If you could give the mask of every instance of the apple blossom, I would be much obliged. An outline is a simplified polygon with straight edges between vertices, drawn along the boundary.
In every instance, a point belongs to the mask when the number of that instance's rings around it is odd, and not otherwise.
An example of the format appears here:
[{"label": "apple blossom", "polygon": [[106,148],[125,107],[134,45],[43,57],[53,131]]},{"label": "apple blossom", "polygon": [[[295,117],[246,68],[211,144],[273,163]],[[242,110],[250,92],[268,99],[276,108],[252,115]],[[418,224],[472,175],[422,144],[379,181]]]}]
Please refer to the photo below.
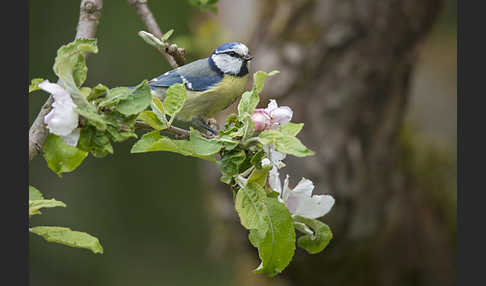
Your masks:
[{"label": "apple blossom", "polygon": [[329,212],[334,204],[335,201],[333,197],[329,195],[311,195],[314,188],[312,181],[302,178],[298,184],[292,189],[289,186],[289,175],[287,175],[282,188],[277,168],[273,168],[269,173],[268,182],[271,188],[275,191],[279,193],[278,199],[286,205],[292,215],[305,217],[311,219],[315,219],[323,216]]},{"label": "apple blossom", "polygon": [[52,94],[54,101],[52,105],[52,109],[44,118],[44,122],[49,130],[49,132],[59,136],[69,145],[76,146],[79,139],[80,133],[78,126],[79,115],[75,110],[76,105],[73,101],[70,94],[61,86],[55,83],[50,83],[47,79],[38,85],[40,89]]},{"label": "apple blossom", "polygon": [[278,107],[276,100],[271,99],[266,109],[259,108],[255,109],[252,118],[255,124],[255,131],[271,130],[275,130],[291,121],[293,113],[290,107],[286,106]]}]

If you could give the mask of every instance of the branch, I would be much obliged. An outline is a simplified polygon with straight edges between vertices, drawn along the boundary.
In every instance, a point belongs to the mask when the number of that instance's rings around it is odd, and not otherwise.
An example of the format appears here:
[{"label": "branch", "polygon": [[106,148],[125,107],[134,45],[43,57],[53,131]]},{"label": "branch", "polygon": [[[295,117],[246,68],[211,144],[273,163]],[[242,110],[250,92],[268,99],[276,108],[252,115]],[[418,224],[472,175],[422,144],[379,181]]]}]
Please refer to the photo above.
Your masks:
[{"label": "branch", "polygon": [[[103,5],[103,0],[82,0],[80,6],[80,14],[75,39],[84,38],[95,38],[98,23],[101,17],[101,13]],[[46,102],[45,102],[35,120],[29,130],[29,162],[39,153],[43,146],[48,134],[48,131],[44,122],[44,118],[50,111],[52,107],[53,99],[52,95],[50,95]]]},{"label": "branch", "polygon": [[[175,134],[178,138],[179,139],[186,139],[190,137],[190,131],[180,128],[173,126],[171,126],[166,129],[161,130],[161,131],[168,132]],[[153,129],[151,126],[141,121],[136,121],[135,125],[137,128],[144,129]],[[198,131],[200,135],[208,139],[211,139],[216,137],[217,136],[205,134]]]},{"label": "branch", "polygon": [[[128,0],[129,4],[135,9],[144,23],[150,33],[154,35],[160,39],[163,35],[156,21],[147,4],[147,0]],[[185,64],[185,50],[182,48],[177,48],[176,44],[171,44],[165,43],[165,49],[157,48],[167,59],[170,65],[174,68]]]}]

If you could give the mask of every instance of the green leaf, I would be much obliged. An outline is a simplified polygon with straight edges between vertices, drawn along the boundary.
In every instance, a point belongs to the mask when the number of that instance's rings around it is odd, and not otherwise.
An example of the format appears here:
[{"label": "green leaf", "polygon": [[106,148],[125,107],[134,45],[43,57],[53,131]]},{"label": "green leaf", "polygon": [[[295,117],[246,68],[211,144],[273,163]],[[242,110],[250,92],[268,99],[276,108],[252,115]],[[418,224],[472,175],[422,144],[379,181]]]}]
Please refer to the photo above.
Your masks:
[{"label": "green leaf", "polygon": [[87,100],[91,101],[104,95],[108,96],[107,94],[110,92],[108,87],[102,84],[98,84],[93,88],[87,97]]},{"label": "green leaf", "polygon": [[151,111],[143,111],[138,115],[137,120],[143,121],[143,122],[147,124],[154,129],[159,131],[167,128],[168,127],[166,123],[161,122],[155,113]]},{"label": "green leaf", "polygon": [[190,140],[189,140],[192,144],[194,149],[194,153],[203,156],[207,156],[216,154],[221,150],[223,146],[218,139],[208,139],[201,136],[200,133],[191,127],[190,130]]},{"label": "green leaf", "polygon": [[116,111],[108,113],[105,116],[107,124],[107,130],[110,137],[114,142],[120,142],[132,137],[137,139],[137,135],[134,131],[134,127],[137,116],[135,115],[126,116]]},{"label": "green leaf", "polygon": [[105,133],[98,130],[90,126],[88,126],[81,129],[80,137],[78,143],[78,148],[84,151],[89,152],[95,157],[100,158],[107,156],[109,154],[113,154],[113,148],[108,137]]},{"label": "green leaf", "polygon": [[284,137],[278,139],[275,143],[275,148],[280,152],[293,155],[298,157],[302,157],[314,155],[315,153],[302,144],[300,140],[298,138],[289,136],[282,136]]},{"label": "green leaf", "polygon": [[54,172],[61,178],[61,173],[70,172],[76,169],[82,162],[86,157],[88,153],[81,150],[75,147],[69,145],[65,143],[63,139],[56,135],[50,133],[46,139],[43,148],[43,156],[47,162],[49,168]]},{"label": "green leaf", "polygon": [[89,124],[95,127],[99,130],[102,131],[106,130],[106,123],[104,119],[101,115],[97,113],[96,109],[93,105],[89,104],[84,104],[86,105],[79,105],[78,104],[76,108],[74,108],[76,112],[87,120]]},{"label": "green leaf", "polygon": [[258,104],[259,100],[259,98],[258,94],[252,91],[245,91],[243,94],[238,106],[238,112],[240,116],[243,116],[245,113],[252,114],[254,110]]},{"label": "green leaf", "polygon": [[164,43],[162,41],[152,34],[148,32],[144,31],[139,31],[138,34],[146,43],[157,48],[162,48],[164,47]]},{"label": "green leaf", "polygon": [[216,139],[223,145],[224,149],[230,151],[237,147],[238,146],[240,142],[231,138],[231,136],[227,135],[223,135]]},{"label": "green leaf", "polygon": [[266,130],[262,132],[261,132],[258,137],[259,142],[266,145],[267,144],[275,144],[275,142],[284,136],[282,133],[276,130]]},{"label": "green leaf", "polygon": [[267,198],[265,204],[268,214],[269,220],[269,226],[264,238],[261,238],[257,230],[251,230],[249,237],[251,243],[258,248],[259,256],[261,260],[261,264],[255,271],[255,273],[265,273],[270,276],[274,276],[279,273],[290,263],[295,251],[295,231],[292,219],[287,207],[276,198]]},{"label": "green leaf", "polygon": [[185,156],[191,156],[203,159],[214,162],[214,158],[211,156],[206,156],[195,153],[193,144],[187,140],[176,140],[163,136],[157,131],[155,131],[148,133],[144,134],[141,139],[136,142],[132,147],[130,153],[138,153],[158,151],[166,151],[178,153]]},{"label": "green leaf", "polygon": [[39,200],[29,200],[29,217],[35,214],[40,214],[40,209],[43,208],[66,207],[66,206],[63,202],[52,199],[48,200],[43,199]]},{"label": "green leaf", "polygon": [[279,131],[275,130],[267,130],[262,132],[258,137],[259,142],[263,144],[271,144],[275,145],[276,150],[280,152],[293,155],[299,157],[303,157],[308,156],[316,154],[315,153],[302,144],[300,140],[293,136],[288,135],[296,132],[298,128],[292,127],[287,130],[288,134],[285,134]]},{"label": "green leaf", "polygon": [[298,229],[306,234],[298,238],[297,242],[298,246],[304,249],[311,254],[315,254],[321,252],[329,243],[332,238],[332,233],[329,227],[324,223],[315,219],[311,219],[298,216],[297,215],[294,219],[296,223],[301,223],[309,227],[313,230],[313,233],[309,233],[308,234],[309,230],[304,228]]},{"label": "green leaf", "polygon": [[115,108],[121,99],[125,99],[126,98],[132,93],[132,89],[125,87],[117,87],[110,89],[105,98],[99,104],[100,107]]},{"label": "green leaf", "polygon": [[33,92],[34,91],[40,90],[40,88],[38,86],[40,83],[44,81],[44,79],[40,78],[36,78],[32,79],[30,84],[29,87],[29,93]]},{"label": "green leaf", "polygon": [[282,134],[295,137],[302,129],[304,125],[304,123],[294,123],[290,122],[280,127],[280,130]]},{"label": "green leaf", "polygon": [[53,242],[76,248],[82,248],[90,250],[94,253],[103,253],[103,249],[98,239],[95,237],[83,232],[74,231],[69,228],[64,227],[46,226],[39,226],[28,229],[29,231],[43,237],[47,242]]},{"label": "green leaf", "polygon": [[167,42],[167,41],[173,33],[174,31],[174,29],[172,29],[170,30],[163,34],[163,35],[160,40],[163,42]]},{"label": "green leaf", "polygon": [[143,82],[136,86],[136,88],[129,94],[126,97],[120,98],[116,108],[119,112],[125,115],[132,115],[137,114],[149,107],[152,100],[151,90],[146,79]]},{"label": "green leaf", "polygon": [[278,73],[278,71],[273,71],[268,73],[261,71],[257,71],[253,76],[253,87],[251,91],[247,91],[243,93],[242,97],[238,106],[238,112],[241,120],[245,113],[252,115],[255,109],[259,102],[259,95],[263,88],[266,77],[274,75]]},{"label": "green leaf", "polygon": [[163,104],[166,114],[171,115],[171,122],[176,114],[182,109],[186,100],[187,94],[184,84],[179,84],[174,84],[170,86],[167,90],[165,94],[164,104]]},{"label": "green leaf", "polygon": [[168,122],[166,117],[165,110],[162,103],[158,97],[154,96],[152,98],[151,106],[152,110],[159,120],[161,122],[165,125],[168,126]]},{"label": "green leaf", "polygon": [[218,167],[223,174],[224,175],[231,177],[239,174],[239,169],[241,164],[245,161],[246,157],[245,151],[241,150],[239,151],[235,150],[231,150],[233,151],[226,152],[223,154],[222,159],[216,162]]},{"label": "green leaf", "polygon": [[266,182],[267,176],[269,172],[272,167],[270,164],[268,167],[262,168],[258,168],[258,167],[253,170],[248,179],[248,183],[253,182],[254,182],[263,187],[265,186]]},{"label": "green leaf", "polygon": [[80,87],[85,81],[87,74],[87,67],[85,61],[85,56],[82,54],[88,52],[93,53],[97,53],[98,51],[96,39],[76,39],[76,40],[58,49],[53,69],[55,73],[62,81],[71,94],[72,90]]},{"label": "green leaf", "polygon": [[260,238],[263,239],[269,226],[269,218],[267,209],[265,205],[266,195],[264,190],[261,186],[254,182],[249,182],[245,188],[240,189],[237,193],[235,201],[235,208],[239,216],[241,224],[247,229],[257,231]]},{"label": "green leaf", "polygon": [[34,187],[29,185],[29,200],[43,200],[44,198],[42,194],[39,190]]}]

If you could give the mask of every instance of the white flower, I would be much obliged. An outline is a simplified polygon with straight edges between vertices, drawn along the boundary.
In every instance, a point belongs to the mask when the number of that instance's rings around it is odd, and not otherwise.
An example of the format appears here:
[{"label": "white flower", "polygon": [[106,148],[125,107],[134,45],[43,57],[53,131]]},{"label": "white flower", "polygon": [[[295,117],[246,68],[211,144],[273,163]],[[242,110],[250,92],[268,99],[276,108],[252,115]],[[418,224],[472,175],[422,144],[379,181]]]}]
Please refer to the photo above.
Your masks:
[{"label": "white flower", "polygon": [[281,182],[279,176],[278,170],[275,168],[270,171],[268,181],[271,188],[280,194],[278,199],[286,205],[292,215],[306,217],[306,218],[315,219],[323,216],[329,212],[334,204],[335,201],[333,197],[329,195],[311,195],[314,188],[312,181],[302,178],[298,184],[293,189],[289,188],[289,175],[287,175],[282,189]]},{"label": "white flower", "polygon": [[273,144],[265,144],[267,145],[263,145],[263,149],[267,157],[271,163],[279,169],[285,167],[285,165],[282,161],[285,159],[286,155],[285,153],[282,153],[278,151],[274,148]]},{"label": "white flower", "polygon": [[252,118],[255,124],[255,131],[272,130],[278,129],[279,127],[284,125],[288,123],[292,119],[293,112],[290,107],[284,106],[278,107],[277,102],[273,99],[271,99],[266,109],[255,109]]},{"label": "white flower", "polygon": [[68,144],[72,146],[76,146],[79,139],[80,131],[78,127],[79,114],[73,109],[77,106],[73,101],[70,94],[61,86],[55,83],[51,83],[47,80],[46,80],[39,84],[39,88],[52,94],[54,101],[52,105],[52,109],[44,118],[44,122],[51,133],[60,136]]}]

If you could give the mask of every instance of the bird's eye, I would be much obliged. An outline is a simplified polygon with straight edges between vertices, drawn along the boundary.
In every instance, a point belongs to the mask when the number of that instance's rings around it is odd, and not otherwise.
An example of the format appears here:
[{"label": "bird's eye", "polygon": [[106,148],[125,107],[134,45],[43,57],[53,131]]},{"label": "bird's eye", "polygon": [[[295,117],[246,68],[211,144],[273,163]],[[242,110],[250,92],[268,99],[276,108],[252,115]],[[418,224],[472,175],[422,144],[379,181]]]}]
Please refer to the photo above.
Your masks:
[{"label": "bird's eye", "polygon": [[232,51],[228,52],[229,55],[234,57],[235,55],[236,57],[237,53]]}]

